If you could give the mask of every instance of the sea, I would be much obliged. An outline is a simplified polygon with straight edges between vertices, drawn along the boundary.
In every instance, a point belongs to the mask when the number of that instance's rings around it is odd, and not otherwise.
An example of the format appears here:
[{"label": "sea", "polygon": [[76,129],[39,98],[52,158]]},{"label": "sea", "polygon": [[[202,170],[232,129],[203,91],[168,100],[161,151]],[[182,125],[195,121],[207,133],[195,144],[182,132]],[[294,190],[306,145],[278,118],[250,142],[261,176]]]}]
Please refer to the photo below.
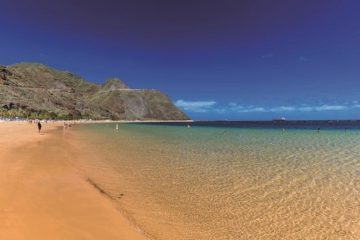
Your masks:
[{"label": "sea", "polygon": [[208,122],[176,123],[117,123],[113,123],[76,125],[65,135],[74,148],[82,148],[83,157],[75,156],[72,163],[91,184],[112,201],[118,210],[140,231],[150,239],[159,240],[175,240],[308,239],[360,239],[360,123],[356,121],[283,121],[241,122],[212,121]]}]

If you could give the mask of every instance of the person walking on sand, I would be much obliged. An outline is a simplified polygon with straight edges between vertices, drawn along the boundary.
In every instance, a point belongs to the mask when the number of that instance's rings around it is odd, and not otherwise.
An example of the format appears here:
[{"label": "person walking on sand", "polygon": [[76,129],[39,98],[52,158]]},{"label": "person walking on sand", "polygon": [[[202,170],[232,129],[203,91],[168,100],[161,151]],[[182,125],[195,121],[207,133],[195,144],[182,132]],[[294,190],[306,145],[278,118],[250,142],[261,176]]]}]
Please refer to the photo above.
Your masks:
[{"label": "person walking on sand", "polygon": [[40,122],[40,120],[37,125],[38,127],[39,135],[41,132],[41,130],[42,126]]}]

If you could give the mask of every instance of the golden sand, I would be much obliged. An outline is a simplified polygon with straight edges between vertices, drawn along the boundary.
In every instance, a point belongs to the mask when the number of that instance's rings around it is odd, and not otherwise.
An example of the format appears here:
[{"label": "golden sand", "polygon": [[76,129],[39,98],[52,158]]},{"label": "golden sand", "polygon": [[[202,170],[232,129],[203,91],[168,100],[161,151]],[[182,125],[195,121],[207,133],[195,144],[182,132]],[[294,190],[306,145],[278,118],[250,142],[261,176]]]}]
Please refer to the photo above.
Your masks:
[{"label": "golden sand", "polygon": [[0,239],[13,240],[24,239],[28,240],[57,239],[77,240],[86,239],[127,239],[136,240],[145,238],[140,232],[136,230],[120,212],[116,210],[112,201],[105,196],[86,180],[70,163],[70,157],[66,144],[53,137],[52,131],[60,124],[43,124],[43,134],[38,134],[36,124],[22,123],[0,123],[0,219]]}]

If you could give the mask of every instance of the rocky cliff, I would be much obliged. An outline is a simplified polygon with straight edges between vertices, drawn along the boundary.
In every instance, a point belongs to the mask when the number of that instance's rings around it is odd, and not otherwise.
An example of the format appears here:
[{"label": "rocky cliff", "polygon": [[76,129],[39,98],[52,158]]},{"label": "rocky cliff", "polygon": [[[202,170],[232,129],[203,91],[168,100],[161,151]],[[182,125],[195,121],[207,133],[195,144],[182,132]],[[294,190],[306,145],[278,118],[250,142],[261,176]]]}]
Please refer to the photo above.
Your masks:
[{"label": "rocky cliff", "polygon": [[76,119],[80,118],[124,120],[184,120],[189,118],[186,115],[174,106],[169,98],[158,90],[130,89],[120,79],[109,79],[103,85],[99,85],[88,82],[80,77],[69,72],[56,70],[40,64],[28,63],[22,63],[20,64],[5,66],[0,66],[0,116],[40,118],[45,118]]}]

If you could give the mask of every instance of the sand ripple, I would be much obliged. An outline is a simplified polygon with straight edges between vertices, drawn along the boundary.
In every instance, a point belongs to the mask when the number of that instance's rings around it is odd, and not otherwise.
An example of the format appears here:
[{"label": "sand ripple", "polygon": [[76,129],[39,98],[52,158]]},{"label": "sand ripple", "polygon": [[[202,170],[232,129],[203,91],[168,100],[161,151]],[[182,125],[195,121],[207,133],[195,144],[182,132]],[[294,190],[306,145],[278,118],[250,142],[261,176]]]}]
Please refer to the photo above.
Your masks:
[{"label": "sand ripple", "polygon": [[[114,131],[114,126],[109,125],[85,126],[74,132],[74,138],[90,145],[88,162],[78,164],[87,175],[116,199],[121,210],[151,237],[155,239],[196,239],[201,240],[244,239],[360,239],[360,131],[333,131],[291,130],[284,132],[277,130],[262,130],[206,128],[192,128],[132,125],[122,125],[119,131]],[[117,198],[121,192],[123,197]]]}]

